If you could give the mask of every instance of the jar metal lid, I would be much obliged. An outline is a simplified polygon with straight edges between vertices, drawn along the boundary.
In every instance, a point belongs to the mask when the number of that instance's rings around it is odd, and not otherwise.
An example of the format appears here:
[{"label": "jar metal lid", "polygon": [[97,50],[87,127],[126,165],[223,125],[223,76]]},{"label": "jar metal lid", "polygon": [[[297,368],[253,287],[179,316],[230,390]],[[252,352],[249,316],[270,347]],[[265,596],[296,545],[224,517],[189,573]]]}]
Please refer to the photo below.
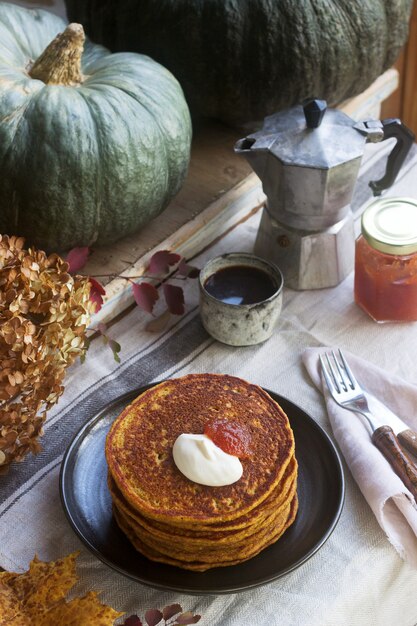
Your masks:
[{"label": "jar metal lid", "polygon": [[417,201],[411,198],[401,197],[390,197],[392,198],[379,199],[370,204],[363,212],[361,223],[363,236],[373,248],[384,253],[394,255],[408,255],[417,252]]}]

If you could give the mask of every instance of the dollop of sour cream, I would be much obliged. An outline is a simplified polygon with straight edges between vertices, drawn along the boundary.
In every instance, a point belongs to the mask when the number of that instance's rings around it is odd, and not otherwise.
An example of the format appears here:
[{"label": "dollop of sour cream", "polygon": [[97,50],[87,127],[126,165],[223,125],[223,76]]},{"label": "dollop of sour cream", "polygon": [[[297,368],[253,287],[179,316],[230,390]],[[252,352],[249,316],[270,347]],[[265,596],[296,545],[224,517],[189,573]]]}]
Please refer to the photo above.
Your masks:
[{"label": "dollop of sour cream", "polygon": [[176,440],[173,447],[173,455],[174,461],[177,467],[188,479],[200,484],[210,486],[224,486],[232,484],[240,479],[243,473],[243,467],[238,457],[229,454],[225,452],[213,442],[210,438],[203,434],[181,434]]}]

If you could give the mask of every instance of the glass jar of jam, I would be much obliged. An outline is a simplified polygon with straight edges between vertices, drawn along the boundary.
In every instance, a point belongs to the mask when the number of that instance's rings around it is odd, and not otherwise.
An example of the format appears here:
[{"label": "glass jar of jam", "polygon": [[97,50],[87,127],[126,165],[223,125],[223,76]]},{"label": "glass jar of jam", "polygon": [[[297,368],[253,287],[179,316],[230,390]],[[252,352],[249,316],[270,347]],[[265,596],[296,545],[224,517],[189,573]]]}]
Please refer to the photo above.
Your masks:
[{"label": "glass jar of jam", "polygon": [[398,321],[417,321],[417,201],[407,198],[386,198],[372,203],[363,212],[361,224],[361,234],[356,241],[354,291],[355,301],[361,307],[377,322]]}]

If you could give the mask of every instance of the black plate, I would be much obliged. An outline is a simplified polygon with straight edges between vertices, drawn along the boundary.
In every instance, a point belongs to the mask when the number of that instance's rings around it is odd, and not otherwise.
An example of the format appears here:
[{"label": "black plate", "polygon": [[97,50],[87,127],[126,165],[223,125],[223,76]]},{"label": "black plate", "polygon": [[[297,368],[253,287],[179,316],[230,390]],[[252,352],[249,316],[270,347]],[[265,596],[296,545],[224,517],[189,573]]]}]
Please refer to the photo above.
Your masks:
[{"label": "black plate", "polygon": [[288,400],[272,392],[267,391],[282,407],[289,417],[295,437],[297,458],[299,465],[298,486],[299,508],[296,519],[292,525],[278,541],[255,557],[239,565],[213,569],[203,573],[193,572],[150,561],[135,550],[121,531],[112,517],[111,500],[106,481],[107,467],[104,454],[105,438],[112,422],[127,404],[148,386],[136,390],[119,398],[91,419],[78,433],[70,445],[63,459],[60,476],[60,490],[63,507],[72,527],[91,552],[108,565],[119,572],[143,584],[156,588],[194,594],[218,594],[239,592],[274,580],[290,572],[305,562],[323,545],[334,529],[340,516],[344,499],[344,477],[339,455],[331,440],[319,425],[300,408]]}]

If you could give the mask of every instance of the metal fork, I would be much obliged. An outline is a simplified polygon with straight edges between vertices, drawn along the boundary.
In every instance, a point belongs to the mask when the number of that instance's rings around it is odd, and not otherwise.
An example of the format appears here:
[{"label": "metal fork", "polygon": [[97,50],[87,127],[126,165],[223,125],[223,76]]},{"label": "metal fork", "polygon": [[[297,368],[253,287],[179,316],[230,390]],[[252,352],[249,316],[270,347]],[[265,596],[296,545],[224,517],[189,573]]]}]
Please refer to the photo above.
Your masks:
[{"label": "metal fork", "polygon": [[413,495],[417,502],[417,468],[401,447],[398,440],[391,427],[387,425],[376,427],[375,418],[369,408],[365,393],[354,376],[340,348],[337,356],[334,351],[319,357],[325,382],[334,400],[343,408],[363,415],[367,421],[372,431],[371,440],[388,461],[393,469]]}]

